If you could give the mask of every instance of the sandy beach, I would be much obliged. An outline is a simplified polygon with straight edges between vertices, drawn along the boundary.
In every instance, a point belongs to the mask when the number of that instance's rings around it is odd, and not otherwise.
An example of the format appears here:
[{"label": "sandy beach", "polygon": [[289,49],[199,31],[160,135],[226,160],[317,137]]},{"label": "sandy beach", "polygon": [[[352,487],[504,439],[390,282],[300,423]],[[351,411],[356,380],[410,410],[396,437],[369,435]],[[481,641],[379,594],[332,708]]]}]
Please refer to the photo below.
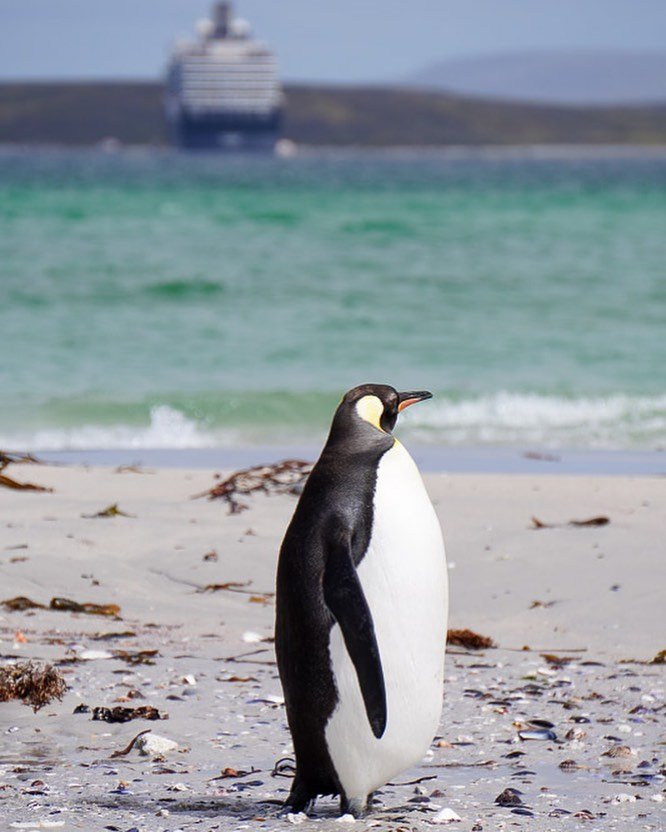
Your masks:
[{"label": "sandy beach", "polygon": [[[54,662],[70,686],[63,699],[36,712],[16,701],[0,702],[0,827],[129,830],[274,830],[308,822],[323,830],[339,828],[336,802],[319,800],[316,819],[275,817],[289,786],[289,766],[273,767],[291,751],[272,648],[274,573],[279,542],[296,502],[292,495],[252,496],[241,514],[229,514],[225,502],[191,498],[218,482],[208,469],[121,469],[78,466],[11,465],[4,473],[54,489],[50,494],[0,489],[0,602],[23,596],[42,606],[16,612],[0,606],[1,662],[30,659]],[[426,483],[444,528],[451,583],[451,628],[469,628],[493,639],[498,647],[480,651],[450,647],[439,736],[421,764],[382,790],[374,813],[354,823],[357,828],[420,830],[445,823],[444,808],[461,817],[450,826],[458,830],[659,830],[666,824],[663,716],[664,666],[650,662],[666,645],[663,589],[666,584],[666,480],[660,477],[426,474]],[[94,708],[152,706],[169,719],[112,723],[92,718]],[[161,754],[142,756],[137,747],[113,757],[146,729],[179,744]],[[121,608],[115,617],[48,608],[53,597]],[[571,525],[596,516],[609,519],[604,525]],[[115,503],[121,515],[93,516]],[[517,790],[500,802],[494,802],[507,789]]]}]

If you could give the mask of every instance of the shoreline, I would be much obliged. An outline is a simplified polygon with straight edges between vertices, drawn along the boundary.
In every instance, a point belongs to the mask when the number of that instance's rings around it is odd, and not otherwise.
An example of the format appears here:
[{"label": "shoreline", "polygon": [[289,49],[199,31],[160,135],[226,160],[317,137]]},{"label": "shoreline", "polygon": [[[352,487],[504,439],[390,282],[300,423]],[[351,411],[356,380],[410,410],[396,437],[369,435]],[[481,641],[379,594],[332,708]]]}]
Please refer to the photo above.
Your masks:
[{"label": "shoreline", "polygon": [[[661,160],[666,157],[666,143],[612,143],[559,142],[527,143],[438,144],[415,145],[317,144],[306,144],[294,143],[294,150],[287,154],[278,151],[265,155],[263,159],[289,160],[304,158],[361,155],[374,155],[387,157],[414,156],[464,158],[531,158],[537,160],[554,161],[580,158],[591,159],[640,159],[651,157]],[[110,155],[154,152],[166,155],[177,155],[201,158],[233,159],[246,155],[230,153],[222,154],[215,151],[203,151],[188,153],[168,145],[124,142],[116,140],[118,144],[108,145],[108,140],[81,144],[33,141],[19,142],[0,142],[0,153],[35,151],[79,152],[84,151],[98,152]]]},{"label": "shoreline", "polygon": [[[408,449],[421,470],[428,473],[571,475],[578,476],[635,476],[666,477],[666,451],[625,450],[547,449],[530,447],[413,445],[409,443]],[[315,461],[322,447],[309,443],[300,445],[261,445],[230,448],[133,448],[44,451],[34,450],[35,455],[46,462],[69,465],[113,466],[138,465],[166,468],[220,469],[229,470],[276,462],[289,457]]]}]

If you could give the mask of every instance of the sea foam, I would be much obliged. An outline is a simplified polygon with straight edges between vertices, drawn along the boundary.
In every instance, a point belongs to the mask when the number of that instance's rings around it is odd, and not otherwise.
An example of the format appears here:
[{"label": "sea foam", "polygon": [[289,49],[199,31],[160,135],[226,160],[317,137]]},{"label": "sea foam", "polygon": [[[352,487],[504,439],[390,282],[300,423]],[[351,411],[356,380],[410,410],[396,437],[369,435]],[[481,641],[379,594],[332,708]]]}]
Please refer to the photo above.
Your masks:
[{"label": "sea foam", "polygon": [[[633,396],[618,394],[602,397],[584,397],[572,398],[506,391],[490,395],[461,398],[437,393],[433,401],[406,411],[401,417],[397,433],[408,442],[452,446],[496,445],[515,446],[528,444],[546,448],[617,449],[654,449],[666,446],[666,396]],[[327,428],[319,410],[297,426],[279,423],[279,419],[253,421],[246,408],[232,420],[218,425],[210,418],[196,420],[171,405],[161,404],[151,408],[149,418],[144,425],[119,424],[111,425],[82,424],[65,427],[43,427],[32,432],[3,430],[0,434],[0,447],[26,450],[64,450],[235,447],[309,442],[316,445],[322,441]],[[304,399],[301,411],[304,415],[308,409]]]}]

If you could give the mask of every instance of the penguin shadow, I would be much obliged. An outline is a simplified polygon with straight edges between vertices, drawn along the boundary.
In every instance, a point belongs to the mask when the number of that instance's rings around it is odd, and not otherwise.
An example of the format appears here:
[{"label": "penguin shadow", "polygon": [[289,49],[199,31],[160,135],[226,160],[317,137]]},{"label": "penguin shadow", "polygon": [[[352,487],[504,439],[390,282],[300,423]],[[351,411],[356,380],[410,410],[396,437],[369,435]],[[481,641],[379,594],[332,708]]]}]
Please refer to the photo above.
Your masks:
[{"label": "penguin shadow", "polygon": [[225,818],[237,821],[246,821],[261,818],[276,818],[284,801],[275,799],[267,800],[254,799],[249,795],[240,795],[236,797],[202,798],[195,795],[184,797],[155,799],[149,795],[133,795],[127,794],[119,798],[113,795],[100,796],[79,801],[80,806],[95,806],[99,808],[153,815],[161,809],[165,809],[172,815],[190,816],[192,820]]},{"label": "penguin shadow", "polygon": [[[242,794],[232,797],[202,798],[195,795],[186,797],[162,798],[155,799],[149,795],[126,794],[121,797],[114,795],[99,796],[80,800],[79,805],[154,816],[161,809],[165,809],[172,815],[188,816],[192,820],[212,820],[224,818],[238,822],[245,822],[253,820],[282,820],[289,824],[284,807],[284,799],[254,799],[251,794]],[[387,805],[376,795],[360,819],[390,822],[406,821],[414,818],[414,805]],[[307,814],[308,819],[322,821],[340,819],[340,804],[337,798],[320,797],[313,808]]]}]

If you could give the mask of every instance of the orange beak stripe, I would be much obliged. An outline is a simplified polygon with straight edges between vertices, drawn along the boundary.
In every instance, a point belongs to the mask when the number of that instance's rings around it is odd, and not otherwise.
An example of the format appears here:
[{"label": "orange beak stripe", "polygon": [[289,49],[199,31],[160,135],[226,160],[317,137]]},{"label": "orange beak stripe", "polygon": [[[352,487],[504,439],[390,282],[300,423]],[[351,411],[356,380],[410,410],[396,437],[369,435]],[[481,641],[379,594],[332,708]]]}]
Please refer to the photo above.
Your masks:
[{"label": "orange beak stripe", "polygon": [[403,401],[399,403],[398,407],[398,411],[400,412],[411,405],[418,402],[422,400],[421,398],[411,398]]}]

